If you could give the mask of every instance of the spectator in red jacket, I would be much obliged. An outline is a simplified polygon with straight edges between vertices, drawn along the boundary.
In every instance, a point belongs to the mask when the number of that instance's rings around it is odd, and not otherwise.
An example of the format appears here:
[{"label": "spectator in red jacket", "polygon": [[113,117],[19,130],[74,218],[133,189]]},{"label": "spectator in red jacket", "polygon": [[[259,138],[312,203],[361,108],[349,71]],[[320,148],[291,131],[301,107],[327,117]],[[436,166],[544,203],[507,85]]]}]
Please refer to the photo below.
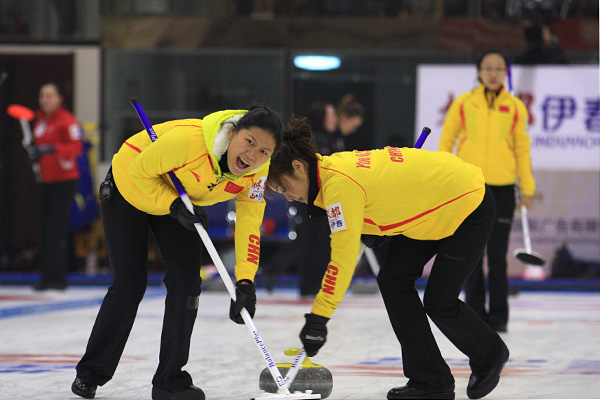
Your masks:
[{"label": "spectator in red jacket", "polygon": [[63,105],[63,96],[57,84],[47,83],[41,86],[39,94],[39,110],[37,110],[33,131],[35,150],[33,154],[34,161],[39,163],[40,171],[41,225],[41,245],[39,259],[42,280],[35,285],[36,290],[55,289],[63,290],[67,287],[66,276],[68,260],[68,235],[70,206],[77,189],[79,174],[77,158],[82,152],[81,130],[77,120]]}]

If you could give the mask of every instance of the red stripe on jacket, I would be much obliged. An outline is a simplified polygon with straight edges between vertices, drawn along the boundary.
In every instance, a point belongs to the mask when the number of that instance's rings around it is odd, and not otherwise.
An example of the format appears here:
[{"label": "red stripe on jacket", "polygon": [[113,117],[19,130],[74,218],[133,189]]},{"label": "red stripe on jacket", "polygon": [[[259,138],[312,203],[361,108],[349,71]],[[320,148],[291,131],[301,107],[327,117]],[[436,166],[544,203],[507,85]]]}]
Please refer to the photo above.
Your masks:
[{"label": "red stripe on jacket", "polygon": [[[463,194],[440,205],[417,215],[406,220],[398,222],[393,224],[382,226],[377,225],[381,231],[385,231],[399,227],[414,221],[427,215],[467,195],[482,189],[483,188],[479,188]],[[375,223],[370,221],[369,223]]]}]

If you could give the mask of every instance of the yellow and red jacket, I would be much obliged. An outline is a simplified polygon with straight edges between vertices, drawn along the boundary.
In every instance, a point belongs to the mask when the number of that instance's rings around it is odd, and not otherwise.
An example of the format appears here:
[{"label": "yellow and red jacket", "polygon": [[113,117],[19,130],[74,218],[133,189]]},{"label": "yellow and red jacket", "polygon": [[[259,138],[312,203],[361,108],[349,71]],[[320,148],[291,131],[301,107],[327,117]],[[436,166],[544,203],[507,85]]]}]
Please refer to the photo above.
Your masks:
[{"label": "yellow and red jacket", "polygon": [[167,173],[172,170],[179,179],[193,203],[200,206],[206,206],[236,198],[236,218],[235,241],[236,263],[235,270],[236,278],[253,280],[258,267],[260,242],[260,227],[264,214],[265,202],[263,197],[269,162],[255,171],[239,176],[222,172],[218,162],[219,158],[214,153],[216,136],[228,133],[219,131],[222,124],[230,118],[244,114],[246,110],[227,110],[211,114],[202,119],[188,119],[171,121],[153,126],[158,138],[153,143],[145,130],[138,133],[126,140],[112,161],[112,169],[115,182],[120,192],[127,201],[141,211],[154,215],[167,215],[172,202],[179,196]]},{"label": "yellow and red jacket", "polygon": [[317,173],[319,190],[312,204],[326,210],[331,232],[331,260],[311,312],[329,318],[343,297],[349,285],[354,272],[359,252],[361,233],[384,236],[403,235],[416,240],[438,240],[452,235],[469,214],[475,210],[481,202],[485,193],[485,181],[480,169],[461,160],[453,154],[416,149],[387,147],[383,149],[365,151],[343,152],[320,158],[317,162]]},{"label": "yellow and red jacket", "polygon": [[526,131],[528,112],[521,100],[509,94],[503,87],[498,94],[487,91],[482,83],[477,88],[458,97],[451,105],[446,116],[438,150],[452,153],[456,144],[456,154],[465,161],[481,168],[488,184],[498,186],[515,184],[518,176],[521,195],[533,196],[535,189],[535,181],[532,173],[529,136]]}]

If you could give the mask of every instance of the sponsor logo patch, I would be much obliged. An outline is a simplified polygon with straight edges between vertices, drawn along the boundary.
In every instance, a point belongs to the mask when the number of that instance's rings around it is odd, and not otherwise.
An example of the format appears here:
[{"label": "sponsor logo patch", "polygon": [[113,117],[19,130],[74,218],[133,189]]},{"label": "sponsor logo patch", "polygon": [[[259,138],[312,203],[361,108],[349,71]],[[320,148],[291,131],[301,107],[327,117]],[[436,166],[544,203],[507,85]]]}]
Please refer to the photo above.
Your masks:
[{"label": "sponsor logo patch", "polygon": [[253,200],[260,202],[262,201],[264,197],[264,193],[267,177],[263,176],[262,175],[250,188],[248,197]]},{"label": "sponsor logo patch", "polygon": [[338,231],[345,230],[346,226],[344,217],[342,207],[340,202],[333,204],[326,207],[326,211],[329,223],[331,233],[334,233]]}]

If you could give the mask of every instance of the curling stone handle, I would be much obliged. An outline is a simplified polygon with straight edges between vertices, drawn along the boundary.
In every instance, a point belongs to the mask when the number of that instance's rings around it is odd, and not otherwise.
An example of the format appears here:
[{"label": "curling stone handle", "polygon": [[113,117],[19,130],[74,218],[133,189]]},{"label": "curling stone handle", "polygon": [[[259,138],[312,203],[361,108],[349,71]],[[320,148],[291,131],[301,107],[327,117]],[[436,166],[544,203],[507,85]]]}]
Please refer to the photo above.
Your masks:
[{"label": "curling stone handle", "polygon": [[300,352],[303,349],[299,348],[289,348],[285,350],[284,353],[287,356],[297,356]]}]

